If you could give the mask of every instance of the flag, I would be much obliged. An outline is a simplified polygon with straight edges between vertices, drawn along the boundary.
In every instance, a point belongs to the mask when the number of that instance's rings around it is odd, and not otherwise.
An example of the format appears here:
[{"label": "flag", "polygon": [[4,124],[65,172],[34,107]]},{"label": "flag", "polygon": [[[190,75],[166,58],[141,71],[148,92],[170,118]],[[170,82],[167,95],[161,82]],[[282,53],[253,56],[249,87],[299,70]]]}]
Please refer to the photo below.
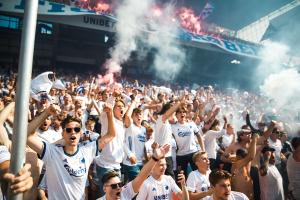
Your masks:
[{"label": "flag", "polygon": [[34,94],[45,93],[49,93],[50,90],[53,84],[53,72],[45,72],[35,77],[31,82],[31,90]]},{"label": "flag", "polygon": [[200,14],[200,19],[203,20],[205,19],[213,12],[214,8],[214,7],[211,3],[207,2]]},{"label": "flag", "polygon": [[65,87],[65,86],[61,80],[57,79],[53,84],[53,86],[52,87],[56,89],[63,90],[67,89]]}]

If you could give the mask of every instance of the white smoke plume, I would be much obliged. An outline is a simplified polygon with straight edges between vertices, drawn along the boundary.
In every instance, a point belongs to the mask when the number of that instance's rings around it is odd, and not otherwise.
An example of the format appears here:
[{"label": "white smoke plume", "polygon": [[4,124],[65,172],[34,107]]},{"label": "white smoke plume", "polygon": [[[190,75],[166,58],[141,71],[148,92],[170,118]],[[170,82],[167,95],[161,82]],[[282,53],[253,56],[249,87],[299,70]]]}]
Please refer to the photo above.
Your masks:
[{"label": "white smoke plume", "polygon": [[154,22],[157,28],[157,32],[154,34],[150,34],[148,38],[148,44],[157,50],[154,60],[153,66],[156,72],[156,76],[164,80],[168,81],[173,80],[180,71],[184,64],[185,58],[185,51],[181,48],[176,40],[177,35],[179,30],[179,25],[175,19],[174,8],[171,4],[164,6],[161,16]]},{"label": "white smoke plume", "polygon": [[180,48],[176,38],[179,26],[174,17],[174,7],[169,4],[157,12],[153,12],[153,9],[155,2],[154,0],[124,0],[118,7],[116,11],[118,22],[116,26],[117,36],[117,43],[110,51],[111,58],[106,61],[105,65],[108,70],[108,73],[120,73],[122,69],[121,65],[129,59],[132,52],[136,51],[139,57],[147,51],[155,48],[155,52],[153,66],[158,77],[165,80],[170,80],[174,79],[182,67],[185,59],[185,52]]},{"label": "white smoke plume", "polygon": [[263,47],[259,53],[259,57],[261,57],[262,58],[260,63],[256,70],[257,70],[256,75],[256,83],[262,84],[267,77],[274,73],[280,72],[283,68],[283,63],[287,61],[289,56],[288,55],[289,48],[284,44],[274,42],[270,41],[265,41]]},{"label": "white smoke plume", "polygon": [[152,0],[124,0],[118,7],[116,10],[116,14],[118,21],[116,25],[117,43],[111,50],[110,55],[111,53],[111,58],[105,64],[106,68],[108,69],[108,73],[120,73],[122,69],[121,65],[128,60],[130,56],[133,51],[137,50],[137,41],[138,37],[142,34],[142,29],[138,28],[143,26],[145,22],[145,15],[149,10],[152,4]]},{"label": "white smoke plume", "polygon": [[263,60],[261,64],[258,68],[258,73],[259,77],[265,78],[263,83],[260,87],[261,93],[272,101],[269,110],[272,109],[277,116],[279,120],[285,121],[288,125],[291,133],[295,133],[297,128],[299,127],[299,119],[300,103],[300,89],[299,85],[300,81],[300,75],[296,68],[288,68],[287,65],[290,59],[288,55],[289,50],[287,46],[277,43],[269,42],[262,51]]}]

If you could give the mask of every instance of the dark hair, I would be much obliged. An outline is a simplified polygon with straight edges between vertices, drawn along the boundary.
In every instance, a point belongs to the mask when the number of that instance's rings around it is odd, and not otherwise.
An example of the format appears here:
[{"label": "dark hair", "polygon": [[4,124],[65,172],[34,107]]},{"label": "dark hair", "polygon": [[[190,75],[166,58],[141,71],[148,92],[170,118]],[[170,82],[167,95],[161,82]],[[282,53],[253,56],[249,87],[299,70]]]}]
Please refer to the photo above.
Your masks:
[{"label": "dark hair", "polygon": [[87,124],[89,122],[96,123],[96,119],[94,117],[90,116],[89,116],[86,121],[85,123]]},{"label": "dark hair", "polygon": [[250,127],[249,126],[245,124],[246,125],[243,125],[242,124],[241,129],[245,129],[250,130]]},{"label": "dark hair", "polygon": [[138,108],[134,108],[132,112],[132,114],[137,114],[142,113],[142,109]]},{"label": "dark hair", "polygon": [[291,140],[291,144],[294,150],[298,149],[297,148],[300,144],[300,137],[295,137]]},{"label": "dark hair", "polygon": [[236,152],[236,156],[238,156],[242,158],[245,158],[247,156],[248,152],[246,149],[237,149]]},{"label": "dark hair", "polygon": [[149,122],[147,120],[142,120],[141,123],[142,126],[146,125],[144,124]]},{"label": "dark hair", "polygon": [[107,94],[107,90],[106,89],[101,92],[100,91],[100,95],[102,95]]},{"label": "dark hair", "polygon": [[211,172],[209,176],[209,180],[212,186],[214,186],[221,180],[227,180],[227,179],[231,180],[231,176],[232,177],[230,173],[224,170],[215,170]]},{"label": "dark hair", "polygon": [[61,123],[62,128],[64,129],[66,126],[68,124],[72,122],[76,122],[80,124],[80,127],[82,127],[82,121],[78,118],[76,118],[72,116],[68,115]]},{"label": "dark hair", "polygon": [[105,174],[104,175],[101,180],[103,185],[104,184],[106,183],[111,179],[115,177],[119,177],[119,174],[115,171],[111,170],[113,171],[110,171]]},{"label": "dark hair", "polygon": [[242,131],[238,131],[237,134],[237,142],[240,143],[242,141],[241,136],[243,133]]},{"label": "dark hair", "polygon": [[216,127],[216,126],[220,124],[220,121],[218,119],[214,119],[214,121],[211,126],[210,129],[211,130]]},{"label": "dark hair", "polygon": [[168,109],[169,110],[171,107],[171,103],[173,103],[173,101],[170,101],[168,102],[163,105],[161,110],[156,114],[161,115],[162,115],[166,113]]}]

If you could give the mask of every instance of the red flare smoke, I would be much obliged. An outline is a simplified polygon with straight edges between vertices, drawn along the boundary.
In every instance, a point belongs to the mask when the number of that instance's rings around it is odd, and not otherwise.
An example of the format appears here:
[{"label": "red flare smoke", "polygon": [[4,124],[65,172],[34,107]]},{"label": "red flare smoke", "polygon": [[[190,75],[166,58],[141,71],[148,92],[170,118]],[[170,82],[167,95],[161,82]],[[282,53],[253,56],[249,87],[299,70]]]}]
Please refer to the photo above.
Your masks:
[{"label": "red flare smoke", "polygon": [[109,73],[103,76],[102,75],[98,75],[98,84],[100,85],[104,84],[109,85],[113,84],[115,82],[114,78],[114,74],[113,73]]},{"label": "red flare smoke", "polygon": [[178,10],[178,14],[177,14],[181,25],[182,27],[195,34],[200,34],[201,32],[201,21],[199,16],[196,16],[193,10],[189,8],[183,7]]}]

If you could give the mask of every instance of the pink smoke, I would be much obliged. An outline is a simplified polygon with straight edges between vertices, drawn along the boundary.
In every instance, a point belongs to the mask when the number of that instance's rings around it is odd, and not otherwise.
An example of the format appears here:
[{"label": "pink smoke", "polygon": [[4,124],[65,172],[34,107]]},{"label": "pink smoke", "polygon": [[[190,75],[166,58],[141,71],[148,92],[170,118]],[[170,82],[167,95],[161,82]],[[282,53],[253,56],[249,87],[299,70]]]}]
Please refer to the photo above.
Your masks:
[{"label": "pink smoke", "polygon": [[178,14],[179,21],[182,27],[195,34],[200,34],[201,32],[201,21],[199,16],[196,16],[194,10],[193,10],[189,8],[183,7],[179,9],[178,8],[177,16]]}]

